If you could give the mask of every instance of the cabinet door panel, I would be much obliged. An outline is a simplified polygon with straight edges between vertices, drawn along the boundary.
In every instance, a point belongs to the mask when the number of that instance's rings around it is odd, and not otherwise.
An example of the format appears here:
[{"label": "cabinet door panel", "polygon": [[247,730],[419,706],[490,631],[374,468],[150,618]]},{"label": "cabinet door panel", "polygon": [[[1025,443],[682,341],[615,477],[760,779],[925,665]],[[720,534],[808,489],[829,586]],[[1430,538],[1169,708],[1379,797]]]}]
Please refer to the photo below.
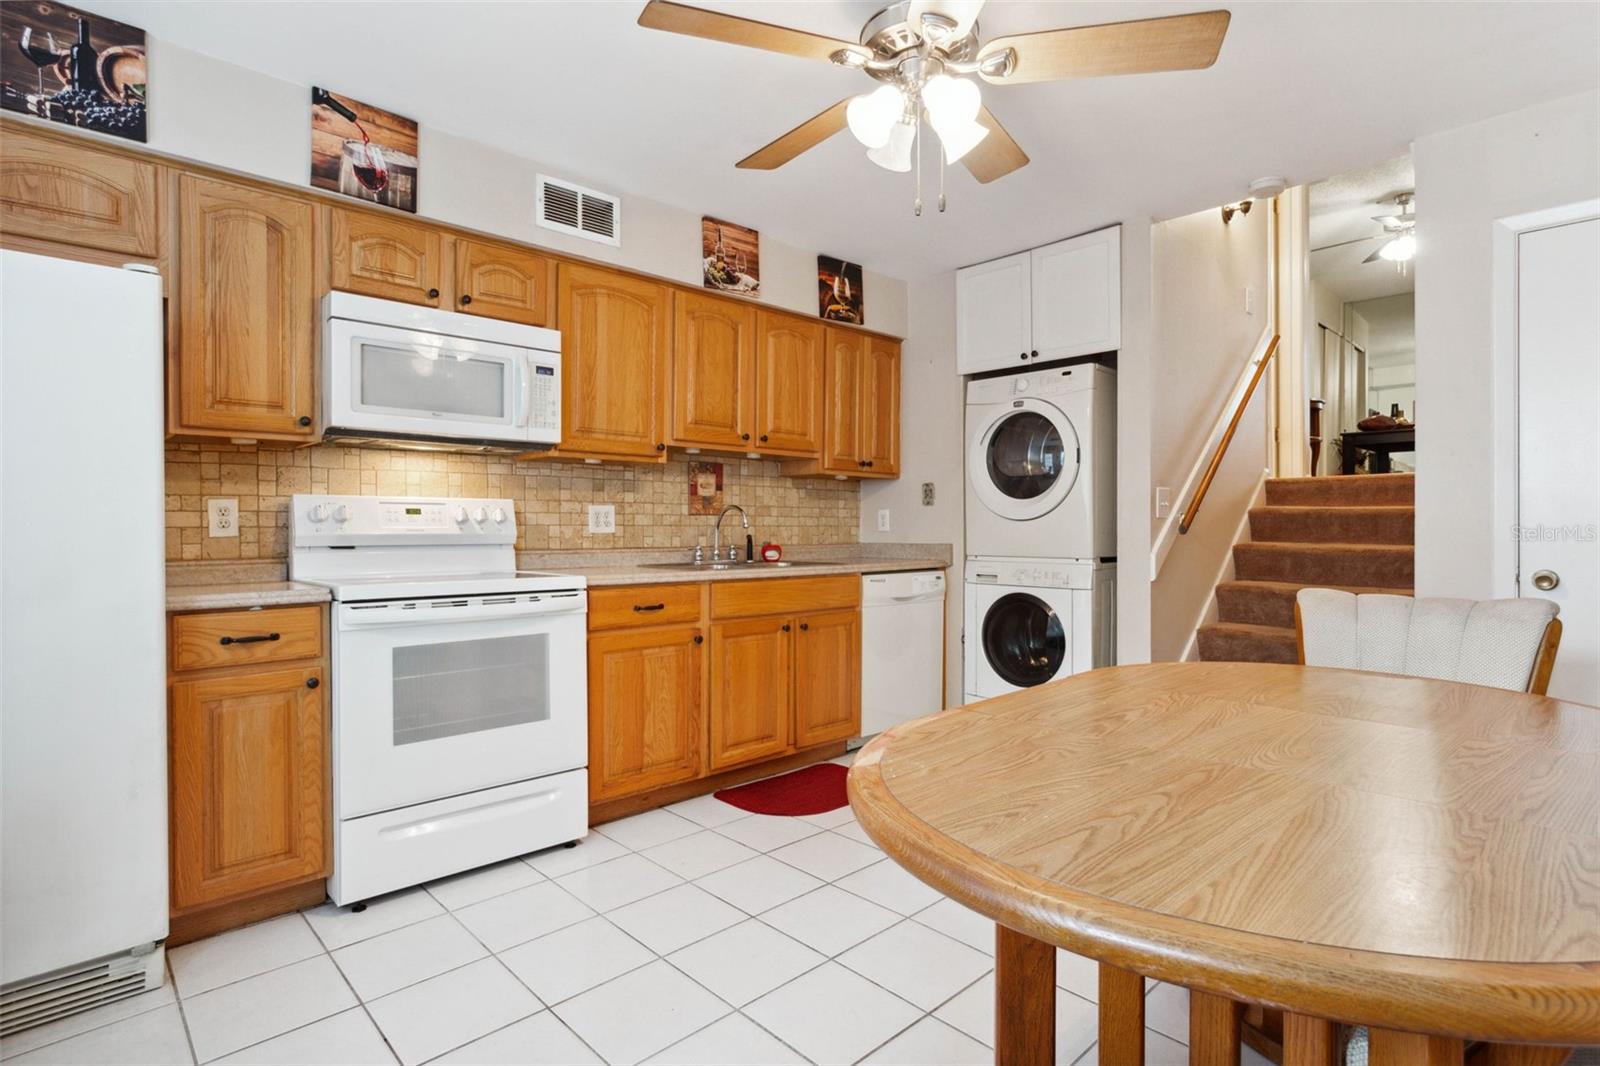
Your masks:
[{"label": "cabinet door panel", "polygon": [[805,747],[854,736],[860,731],[860,679],[861,631],[859,610],[846,610],[800,616],[795,642],[794,695],[795,745]]},{"label": "cabinet door panel", "polygon": [[560,268],[558,321],[563,343],[563,450],[625,456],[654,456],[663,450],[667,359],[672,339],[671,292],[666,286],[595,267],[563,264]]},{"label": "cabinet door panel", "polygon": [[823,468],[830,471],[858,474],[863,470],[860,434],[860,380],[867,347],[867,335],[829,327],[825,332]]},{"label": "cabinet door panel", "polygon": [[756,315],[755,308],[743,306],[728,299],[681,292],[675,296],[672,385],[673,439],[678,444],[751,448],[753,419]]},{"label": "cabinet door panel", "polygon": [[756,450],[817,456],[821,445],[821,411],[823,404],[823,358],[824,330],[821,325],[792,316],[763,311],[757,315],[756,379]]},{"label": "cabinet door panel", "polygon": [[75,145],[67,145],[8,126],[0,159],[0,231],[63,244],[146,258],[157,255],[157,212],[156,167],[152,164]]},{"label": "cabinet door panel", "polygon": [[762,618],[750,620],[719,623],[712,626],[712,676],[710,769],[715,770],[792,751],[791,692],[792,620],[787,618]]},{"label": "cabinet door panel", "polygon": [[591,634],[588,645],[590,695],[589,764],[591,803],[694,778],[701,773],[704,730],[704,679],[703,638],[698,626]]},{"label": "cabinet door panel", "polygon": [[455,309],[470,314],[538,326],[549,326],[552,321],[552,302],[555,268],[551,259],[507,246],[460,238],[456,242],[456,285]]},{"label": "cabinet door panel", "polygon": [[170,713],[170,748],[172,905],[175,911],[299,882],[328,873],[327,733],[320,668],[279,670],[173,683]]},{"label": "cabinet door panel", "polygon": [[1032,305],[1030,252],[1022,253],[957,270],[957,369],[960,374],[1025,365],[1031,347],[1031,321]]},{"label": "cabinet door panel", "polygon": [[1033,250],[1031,267],[1033,298],[1031,306],[1032,348],[1040,361],[1116,350],[1120,345],[1120,227],[1113,227]]},{"label": "cabinet door panel", "polygon": [[312,436],[314,355],[317,313],[314,289],[314,226],[312,205],[301,200],[186,175],[180,181],[179,326],[177,330],[180,427],[226,431],[245,436],[255,433]]},{"label": "cabinet door panel", "polygon": [[861,458],[867,462],[866,471],[869,476],[892,477],[899,474],[900,402],[900,345],[894,341],[873,337],[869,341],[861,376],[860,415],[860,442]]},{"label": "cabinet door panel", "polygon": [[442,237],[438,228],[385,215],[334,208],[332,212],[331,247],[332,287],[341,290],[434,307],[440,306],[442,277]]}]

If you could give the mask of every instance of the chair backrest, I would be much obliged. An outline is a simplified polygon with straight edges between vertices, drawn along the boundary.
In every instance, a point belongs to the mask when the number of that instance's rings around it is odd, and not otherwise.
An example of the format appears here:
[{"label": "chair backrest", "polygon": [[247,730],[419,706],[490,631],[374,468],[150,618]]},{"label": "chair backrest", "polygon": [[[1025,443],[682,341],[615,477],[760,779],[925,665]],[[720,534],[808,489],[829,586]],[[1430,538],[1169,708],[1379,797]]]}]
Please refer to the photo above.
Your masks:
[{"label": "chair backrest", "polygon": [[1295,612],[1301,663],[1424,677],[1544,694],[1562,631],[1556,603],[1540,599],[1509,599],[1484,601],[1444,598],[1418,598],[1379,594],[1354,594],[1332,589],[1306,588],[1298,591]]}]

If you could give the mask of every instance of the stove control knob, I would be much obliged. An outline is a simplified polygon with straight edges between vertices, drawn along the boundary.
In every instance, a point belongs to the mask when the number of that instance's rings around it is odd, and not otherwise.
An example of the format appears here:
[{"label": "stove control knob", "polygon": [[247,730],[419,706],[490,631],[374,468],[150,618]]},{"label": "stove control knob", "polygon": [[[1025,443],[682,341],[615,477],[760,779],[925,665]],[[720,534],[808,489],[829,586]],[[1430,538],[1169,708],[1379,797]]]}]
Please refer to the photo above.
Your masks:
[{"label": "stove control knob", "polygon": [[474,523],[482,525],[486,520],[488,516],[486,510],[482,506],[474,509],[472,516]]},{"label": "stove control knob", "polygon": [[503,508],[498,507],[493,510],[492,515],[494,522],[498,524],[504,523],[507,516]]},{"label": "stove control knob", "polygon": [[345,523],[350,519],[351,515],[349,507],[345,505],[337,505],[333,511],[333,517],[336,522],[341,523]]},{"label": "stove control knob", "polygon": [[468,516],[465,508],[458,506],[455,510],[453,517],[455,522],[459,525],[465,524],[467,520]]},{"label": "stove control knob", "polygon": [[328,508],[324,505],[318,504],[311,507],[308,513],[310,520],[315,523],[320,523],[326,520],[328,516]]}]

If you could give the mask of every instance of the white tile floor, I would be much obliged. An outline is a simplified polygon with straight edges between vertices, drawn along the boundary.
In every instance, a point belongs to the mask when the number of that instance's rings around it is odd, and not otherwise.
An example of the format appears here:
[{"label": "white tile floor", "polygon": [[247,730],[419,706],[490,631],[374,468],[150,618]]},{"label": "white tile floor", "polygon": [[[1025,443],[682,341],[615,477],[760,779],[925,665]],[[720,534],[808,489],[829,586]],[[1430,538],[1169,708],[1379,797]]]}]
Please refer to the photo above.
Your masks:
[{"label": "white tile floor", "polygon": [[[360,913],[327,906],[261,923],[170,951],[171,986],[6,1039],[0,1046],[4,1063],[277,1063],[989,1063],[993,1028],[992,924],[914,880],[871,845],[847,809],[809,818],[752,817],[707,796],[600,827],[576,848],[543,852],[383,898]],[[1063,951],[1058,961],[1058,1062],[1095,1064],[1095,966]],[[1186,1059],[1187,995],[1158,983],[1148,992],[1148,1066],[1180,1066]]]}]

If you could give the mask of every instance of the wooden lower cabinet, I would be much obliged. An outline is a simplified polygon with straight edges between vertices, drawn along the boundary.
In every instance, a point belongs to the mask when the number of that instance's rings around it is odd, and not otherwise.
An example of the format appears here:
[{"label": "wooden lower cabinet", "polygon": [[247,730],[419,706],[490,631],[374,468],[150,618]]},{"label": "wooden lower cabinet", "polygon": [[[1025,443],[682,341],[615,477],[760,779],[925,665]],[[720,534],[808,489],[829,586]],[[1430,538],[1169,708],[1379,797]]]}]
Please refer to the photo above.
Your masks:
[{"label": "wooden lower cabinet", "polygon": [[594,802],[695,778],[701,774],[704,731],[704,636],[699,626],[671,626],[593,633],[588,640],[588,666],[590,712],[589,757],[590,799]]},{"label": "wooden lower cabinet", "polygon": [[795,746],[805,747],[855,736],[860,730],[861,618],[857,609],[820,613],[799,617],[795,637],[794,676],[794,712]]},{"label": "wooden lower cabinet", "polygon": [[719,769],[785,753],[791,749],[793,735],[789,678],[792,664],[792,621],[781,616],[716,623],[712,628],[712,676],[710,768]]}]

